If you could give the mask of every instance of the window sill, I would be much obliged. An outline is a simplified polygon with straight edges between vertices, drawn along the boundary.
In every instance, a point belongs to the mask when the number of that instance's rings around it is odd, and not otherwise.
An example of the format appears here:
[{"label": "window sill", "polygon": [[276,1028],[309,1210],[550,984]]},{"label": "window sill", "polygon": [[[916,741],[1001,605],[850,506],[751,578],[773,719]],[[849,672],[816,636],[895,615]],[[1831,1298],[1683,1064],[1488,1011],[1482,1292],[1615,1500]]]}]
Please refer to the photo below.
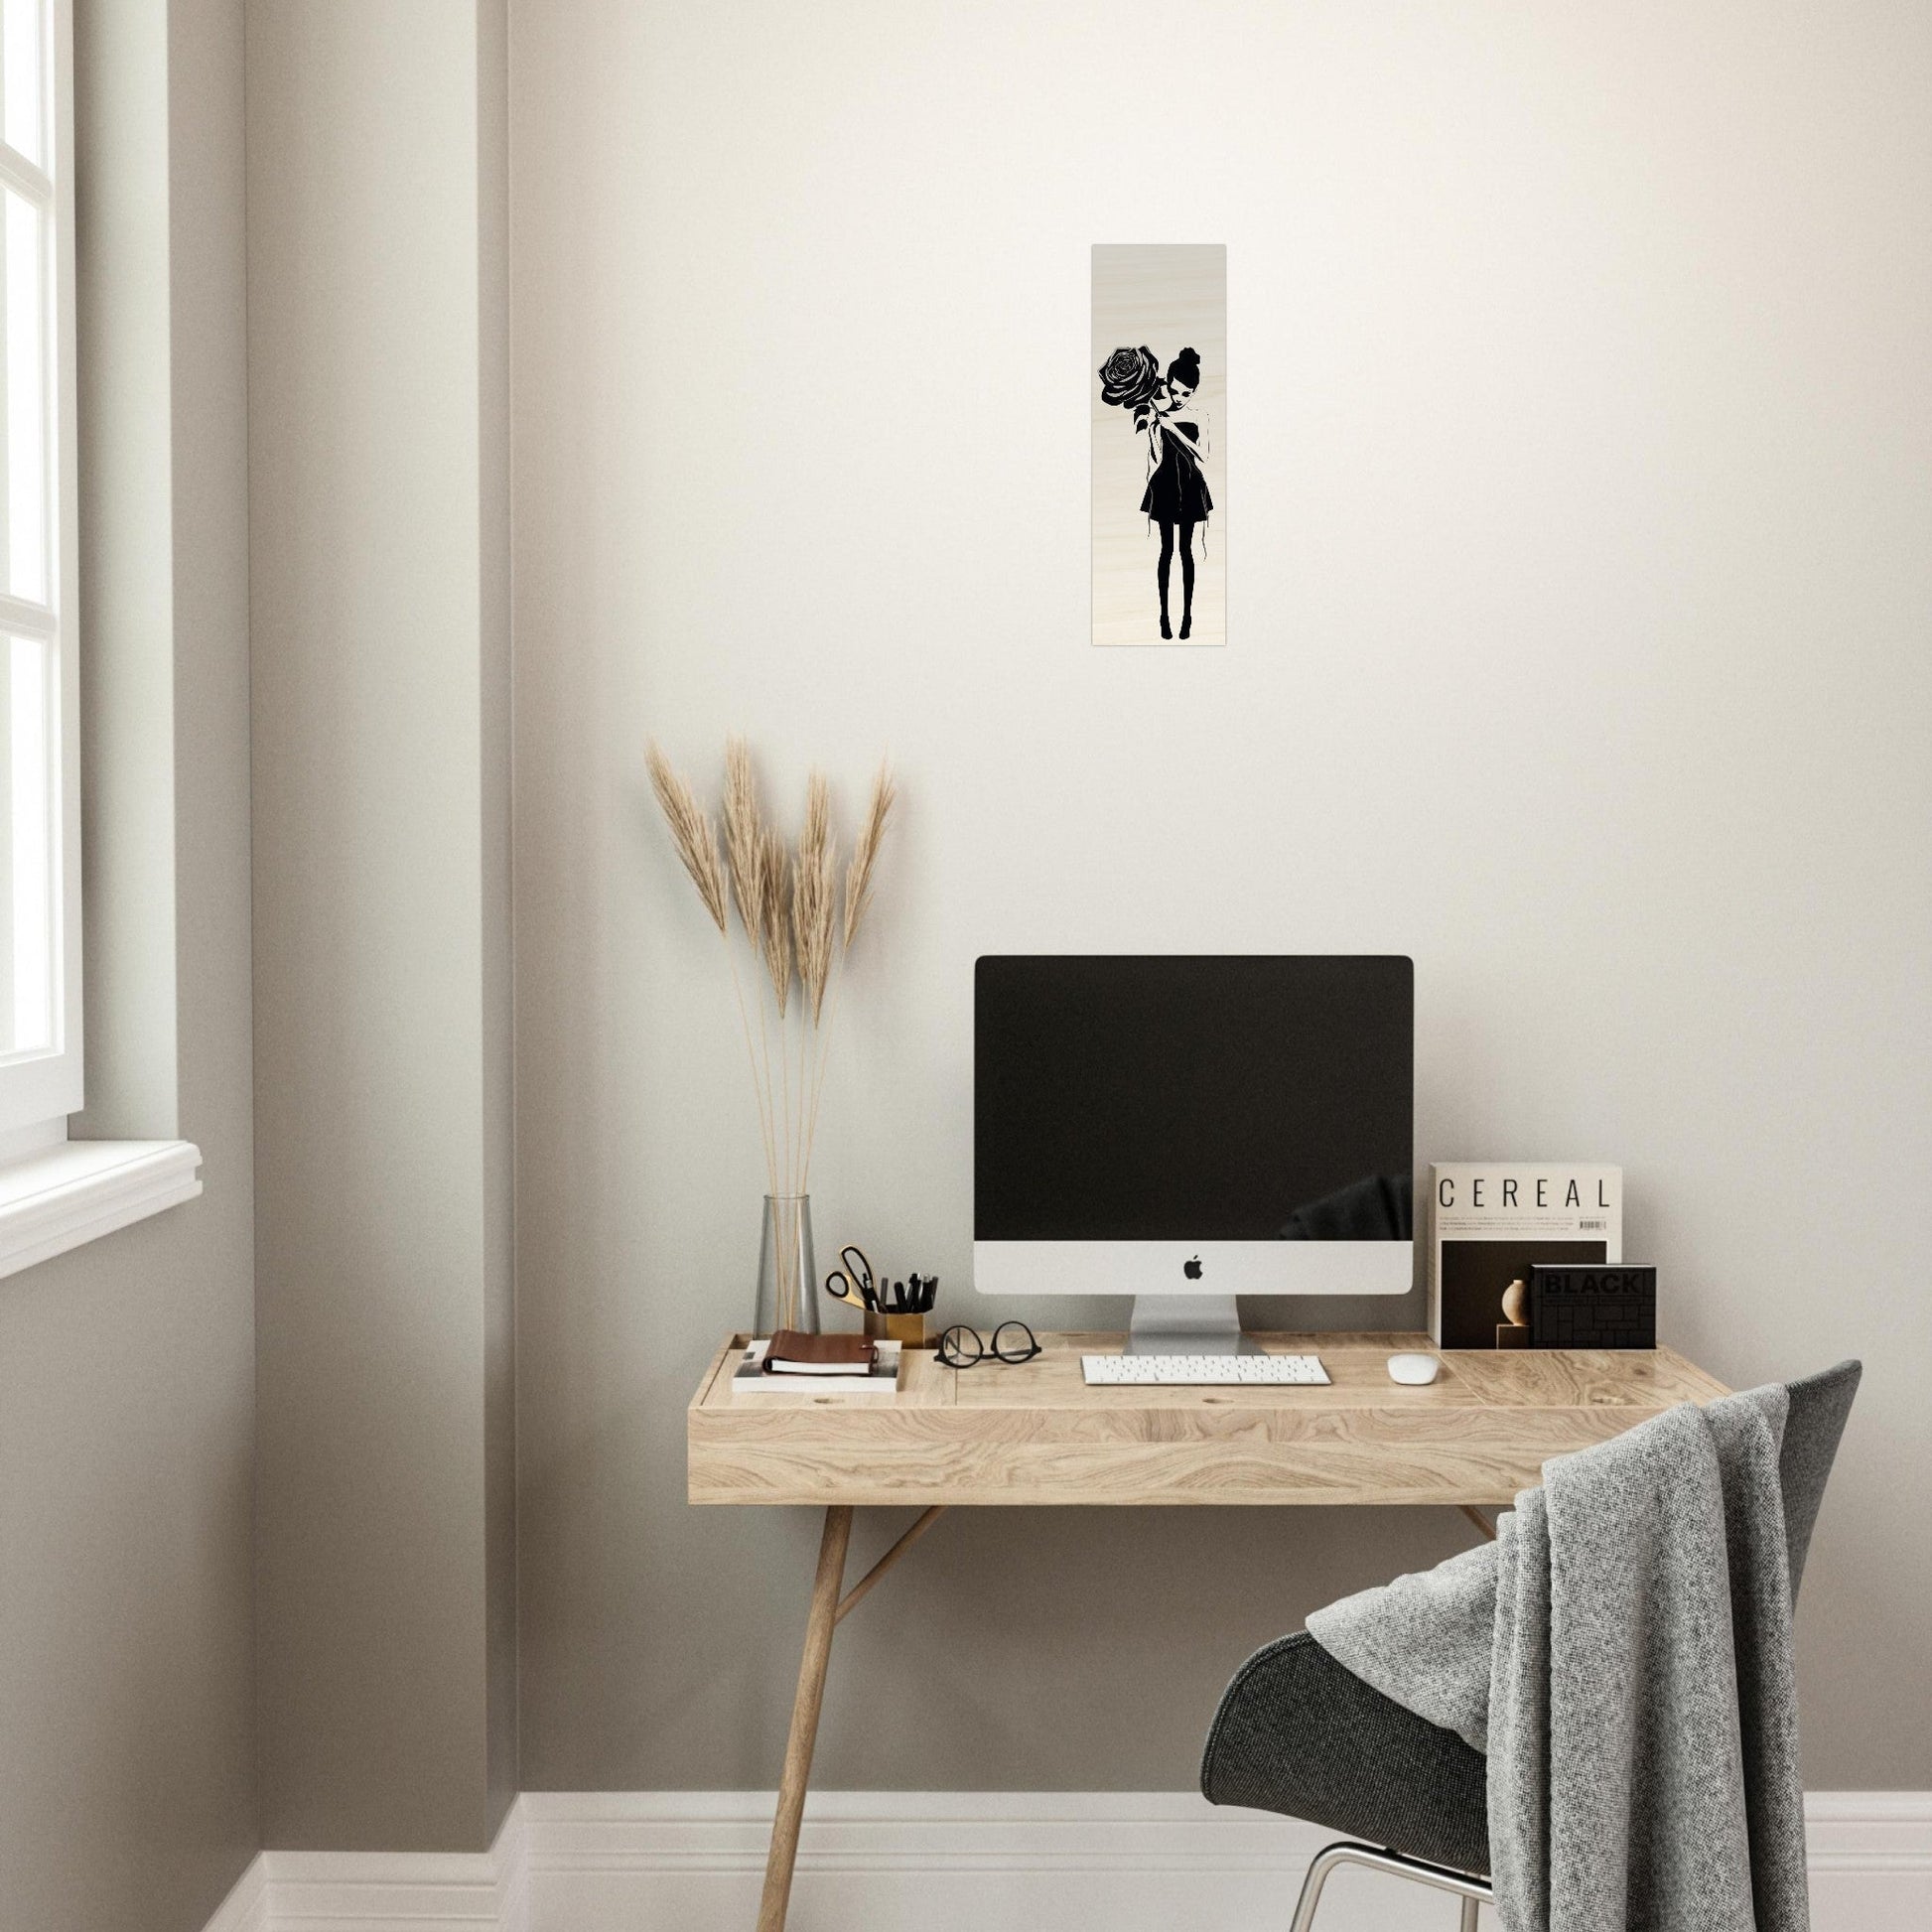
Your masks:
[{"label": "window sill", "polygon": [[200,1150],[182,1141],[78,1141],[60,1144],[0,1167],[0,1278],[19,1271],[202,1194]]}]

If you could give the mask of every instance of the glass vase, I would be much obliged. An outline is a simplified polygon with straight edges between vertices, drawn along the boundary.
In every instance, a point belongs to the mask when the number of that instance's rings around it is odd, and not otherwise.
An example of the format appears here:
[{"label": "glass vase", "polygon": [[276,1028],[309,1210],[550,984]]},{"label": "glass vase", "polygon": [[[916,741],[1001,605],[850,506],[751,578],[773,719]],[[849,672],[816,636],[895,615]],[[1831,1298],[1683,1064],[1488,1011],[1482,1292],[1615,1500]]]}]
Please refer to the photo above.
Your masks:
[{"label": "glass vase", "polygon": [[820,1331],[820,1323],[809,1194],[765,1196],[755,1313],[754,1336],[768,1337],[781,1327],[814,1334]]}]

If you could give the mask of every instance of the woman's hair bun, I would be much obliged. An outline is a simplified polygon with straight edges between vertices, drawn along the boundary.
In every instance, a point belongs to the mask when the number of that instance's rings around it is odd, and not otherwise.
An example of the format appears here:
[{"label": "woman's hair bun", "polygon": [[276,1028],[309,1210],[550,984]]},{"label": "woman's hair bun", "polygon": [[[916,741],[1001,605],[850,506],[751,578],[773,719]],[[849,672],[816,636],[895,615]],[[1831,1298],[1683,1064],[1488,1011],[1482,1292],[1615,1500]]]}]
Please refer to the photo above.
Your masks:
[{"label": "woman's hair bun", "polygon": [[1191,346],[1184,346],[1170,364],[1167,372],[1170,382],[1177,379],[1193,387],[1198,387],[1200,372],[1200,362],[1196,350]]}]

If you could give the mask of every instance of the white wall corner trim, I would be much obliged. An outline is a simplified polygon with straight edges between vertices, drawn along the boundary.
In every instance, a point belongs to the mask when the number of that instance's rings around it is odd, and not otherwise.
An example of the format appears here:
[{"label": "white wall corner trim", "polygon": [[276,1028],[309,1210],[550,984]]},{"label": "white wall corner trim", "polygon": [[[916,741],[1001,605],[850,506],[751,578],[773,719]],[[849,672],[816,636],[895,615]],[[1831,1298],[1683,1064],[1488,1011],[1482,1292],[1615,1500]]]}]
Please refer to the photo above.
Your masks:
[{"label": "white wall corner trim", "polygon": [[257,1854],[207,1926],[206,1932],[269,1932],[268,1880],[266,1855]]},{"label": "white wall corner trim", "polygon": [[[793,1932],[862,1925],[869,1932],[983,1932],[988,1925],[1054,1924],[1060,1932],[1244,1932],[1283,1921],[1309,1858],[1335,1833],[1263,1814],[1210,1807],[1193,1794],[822,1792],[809,1801],[794,1889]],[[488,1852],[454,1854],[268,1852],[254,1862],[207,1932],[425,1932],[425,1928],[471,1928],[473,1932],[739,1932],[754,1921],[773,1801],[770,1792],[524,1793]],[[1818,1792],[1807,1797],[1815,1932],[1932,1925],[1932,1792]],[[1323,1905],[1324,1932],[1440,1932],[1441,1897],[1364,1872],[1338,1874]]]},{"label": "white wall corner trim", "polygon": [[202,1194],[201,1152],[185,1141],[74,1141],[59,1143],[0,1168],[0,1277],[12,1274]]},{"label": "white wall corner trim", "polygon": [[402,1928],[470,1928],[472,1932],[528,1932],[523,1886],[522,1822],[514,1809],[491,1851],[472,1854],[401,1854],[268,1853],[269,1914],[264,1932],[321,1926],[370,1932],[398,1932]]}]

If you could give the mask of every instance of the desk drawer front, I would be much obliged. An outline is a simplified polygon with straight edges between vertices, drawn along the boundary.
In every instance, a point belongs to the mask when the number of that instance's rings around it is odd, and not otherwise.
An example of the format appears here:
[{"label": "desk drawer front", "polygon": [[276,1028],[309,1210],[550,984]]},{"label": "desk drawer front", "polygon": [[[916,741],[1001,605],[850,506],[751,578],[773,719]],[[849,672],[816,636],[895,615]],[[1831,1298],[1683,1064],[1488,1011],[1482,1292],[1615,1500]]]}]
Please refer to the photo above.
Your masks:
[{"label": "desk drawer front", "polygon": [[1544,1459],[1609,1439],[1659,1411],[1627,1407],[1490,1410],[1357,1409],[1343,1412],[1202,1404],[1188,1409],[990,1412],[954,1409],[789,1410],[783,1417],[709,1410],[692,1413],[689,1436],[689,1496],[692,1503],[1035,1505],[1505,1504],[1539,1480]]}]

